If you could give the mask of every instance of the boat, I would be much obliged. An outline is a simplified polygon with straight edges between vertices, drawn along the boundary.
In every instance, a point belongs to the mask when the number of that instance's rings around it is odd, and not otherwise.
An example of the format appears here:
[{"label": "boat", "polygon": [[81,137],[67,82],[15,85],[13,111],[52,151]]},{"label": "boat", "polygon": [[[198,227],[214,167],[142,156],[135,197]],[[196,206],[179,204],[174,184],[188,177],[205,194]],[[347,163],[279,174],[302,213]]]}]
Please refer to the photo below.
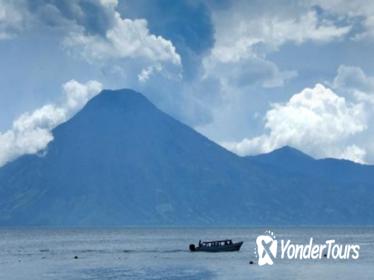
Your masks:
[{"label": "boat", "polygon": [[190,243],[189,248],[191,252],[222,252],[239,251],[243,243],[242,241],[234,243],[232,240],[228,239],[224,240],[210,241],[199,242],[198,246],[193,245],[195,244],[191,244]]}]

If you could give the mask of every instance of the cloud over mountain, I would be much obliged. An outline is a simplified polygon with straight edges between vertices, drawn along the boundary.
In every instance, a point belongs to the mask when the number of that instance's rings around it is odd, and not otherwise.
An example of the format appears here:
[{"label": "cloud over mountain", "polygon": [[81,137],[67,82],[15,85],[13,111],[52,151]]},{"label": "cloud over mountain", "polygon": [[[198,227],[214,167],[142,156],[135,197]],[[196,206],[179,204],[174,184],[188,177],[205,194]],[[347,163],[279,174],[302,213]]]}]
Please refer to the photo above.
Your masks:
[{"label": "cloud over mountain", "polygon": [[353,104],[349,102],[343,97],[339,96],[330,89],[318,83],[314,88],[307,88],[291,97],[287,103],[281,103],[273,104],[272,108],[267,111],[265,118],[265,128],[269,132],[260,136],[249,139],[244,139],[238,143],[229,143],[223,144],[229,149],[239,154],[244,155],[268,152],[286,145],[290,145],[298,148],[317,157],[330,157],[343,158],[359,162],[364,162],[366,153],[364,149],[354,145],[347,144],[346,140],[353,136],[367,130],[367,124],[362,104]]},{"label": "cloud over mountain", "polygon": [[53,138],[51,131],[55,127],[68,119],[79,110],[94,96],[102,90],[102,85],[96,81],[90,81],[84,84],[71,80],[63,85],[63,91],[64,95],[60,104],[48,104],[41,107],[30,113],[24,113],[14,121],[11,129],[0,134],[0,167],[9,161],[25,154],[34,154],[44,149]]},{"label": "cloud over mountain", "polygon": [[147,25],[147,21],[143,19],[129,20],[131,19],[123,19],[118,12],[114,12],[114,23],[112,27],[106,31],[105,36],[85,34],[85,29],[70,33],[64,42],[65,47],[74,48],[85,58],[89,60],[98,60],[130,58],[135,58],[148,59],[152,62],[155,61],[168,62],[179,65],[181,62],[180,56],[176,52],[175,48],[171,42],[161,37],[150,34]]},{"label": "cloud over mountain", "polygon": [[[347,106],[361,105],[366,119],[366,130],[341,138],[335,151],[328,145],[313,146],[314,155],[328,155],[374,162],[374,146],[371,142],[374,132],[368,119],[373,118],[373,66],[370,59],[373,51],[373,4],[367,0],[360,0],[354,3],[345,0],[323,1],[237,1],[227,0],[213,1],[125,0],[20,0],[12,1],[0,0],[0,69],[3,74],[0,78],[0,131],[8,130],[17,116],[47,104],[43,112],[56,112],[56,120],[61,114],[48,104],[58,97],[57,93],[63,82],[73,79],[79,81],[96,80],[106,88],[132,88],[144,93],[159,108],[198,130],[216,142],[240,142],[243,138],[252,139],[264,135],[270,135],[274,127],[267,128],[262,121],[269,122],[268,113],[281,114],[283,110],[275,110],[270,104],[286,105],[291,99],[293,94],[318,84],[325,84],[338,96],[344,98]],[[295,132],[292,136],[277,137],[266,145],[272,147],[277,143],[294,141],[284,139],[309,139],[297,137]],[[40,135],[41,142],[38,147],[49,141],[48,133]],[[286,118],[291,122],[289,126],[293,126],[294,118]]]}]

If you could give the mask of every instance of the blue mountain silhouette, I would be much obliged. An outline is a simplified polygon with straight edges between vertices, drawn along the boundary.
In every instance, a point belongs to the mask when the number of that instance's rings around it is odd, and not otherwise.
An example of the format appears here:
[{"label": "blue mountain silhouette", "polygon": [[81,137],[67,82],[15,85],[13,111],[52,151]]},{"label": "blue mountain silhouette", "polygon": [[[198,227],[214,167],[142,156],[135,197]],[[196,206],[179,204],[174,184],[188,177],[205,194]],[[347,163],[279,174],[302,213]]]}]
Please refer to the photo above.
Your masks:
[{"label": "blue mountain silhouette", "polygon": [[13,226],[38,225],[59,226],[109,226],[132,225],[250,225],[373,224],[374,188],[373,184],[374,167],[361,165],[350,162],[330,159],[316,160],[290,147],[286,147],[268,154],[251,157],[240,157],[224,149],[192,129],[159,110],[142,95],[131,90],[104,90],[71,119],[53,130],[54,139],[41,155],[26,155],[0,168],[0,225]]}]

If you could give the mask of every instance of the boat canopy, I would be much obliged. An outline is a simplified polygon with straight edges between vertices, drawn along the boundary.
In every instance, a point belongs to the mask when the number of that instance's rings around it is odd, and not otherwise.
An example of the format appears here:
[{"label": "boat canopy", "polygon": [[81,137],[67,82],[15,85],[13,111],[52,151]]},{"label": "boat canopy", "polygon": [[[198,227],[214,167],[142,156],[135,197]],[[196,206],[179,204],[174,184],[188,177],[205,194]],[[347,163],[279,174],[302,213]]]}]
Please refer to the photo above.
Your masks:
[{"label": "boat canopy", "polygon": [[228,239],[224,240],[210,241],[205,241],[201,243],[203,247],[204,246],[219,246],[228,245],[232,244],[232,240]]}]

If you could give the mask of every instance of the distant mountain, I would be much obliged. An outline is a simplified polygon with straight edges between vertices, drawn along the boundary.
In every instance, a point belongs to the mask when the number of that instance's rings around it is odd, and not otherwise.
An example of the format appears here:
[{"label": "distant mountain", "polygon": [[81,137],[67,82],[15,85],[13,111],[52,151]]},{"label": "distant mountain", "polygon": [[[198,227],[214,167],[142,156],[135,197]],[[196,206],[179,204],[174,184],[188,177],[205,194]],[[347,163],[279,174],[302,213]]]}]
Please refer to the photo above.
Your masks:
[{"label": "distant mountain", "polygon": [[270,153],[246,157],[253,163],[261,163],[266,165],[275,167],[280,170],[310,176],[316,178],[320,178],[327,179],[333,182],[340,182],[344,183],[348,182],[353,183],[362,183],[373,184],[374,180],[374,166],[358,164],[347,160],[342,160],[329,158],[317,160],[305,154],[298,150],[288,146],[285,146]]},{"label": "distant mountain", "polygon": [[254,159],[257,161],[269,164],[279,165],[282,164],[292,165],[292,168],[302,165],[307,165],[314,161],[314,158],[296,149],[289,146],[285,146],[275,150],[269,153],[257,155],[258,156],[248,156],[249,159]]},{"label": "distant mountain", "polygon": [[104,226],[123,225],[233,225],[304,224],[373,224],[374,188],[371,176],[374,167],[362,166],[349,162],[333,160],[317,161],[294,149],[287,147],[266,155],[241,158],[222,148],[205,137],[159,110],[142,95],[130,90],[109,91],[105,90],[93,99],[70,120],[53,130],[54,139],[42,154],[24,156],[0,168],[0,225]]}]

